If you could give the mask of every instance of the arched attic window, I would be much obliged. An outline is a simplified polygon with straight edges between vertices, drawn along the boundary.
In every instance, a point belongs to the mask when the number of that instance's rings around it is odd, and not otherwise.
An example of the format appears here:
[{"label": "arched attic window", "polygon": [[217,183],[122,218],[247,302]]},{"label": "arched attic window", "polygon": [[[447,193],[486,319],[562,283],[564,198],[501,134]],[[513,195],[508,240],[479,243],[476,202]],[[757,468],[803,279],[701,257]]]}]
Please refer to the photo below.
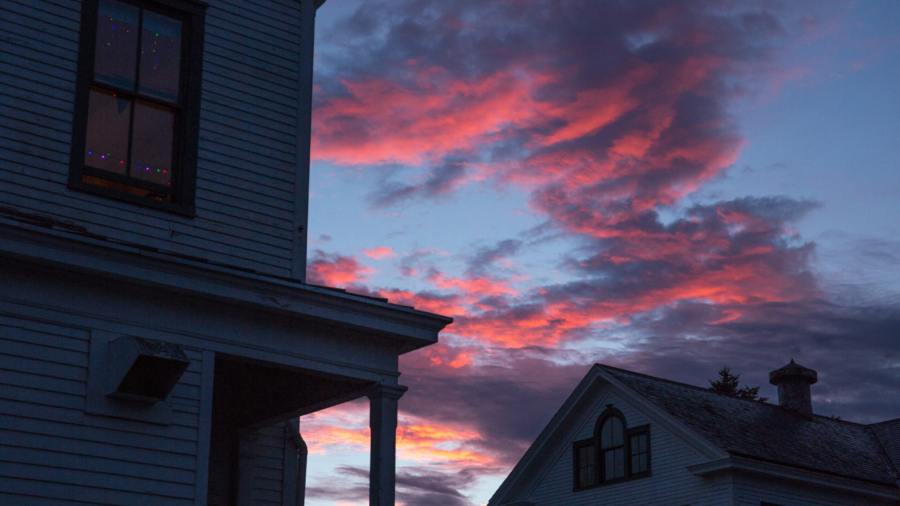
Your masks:
[{"label": "arched attic window", "polygon": [[598,420],[596,432],[600,442],[600,459],[603,481],[611,481],[625,478],[626,474],[625,419],[621,412],[610,405],[604,413]]},{"label": "arched attic window", "polygon": [[650,472],[650,436],[649,425],[628,428],[624,414],[610,404],[597,420],[593,438],[573,442],[574,490],[580,490],[596,486],[649,476]]}]

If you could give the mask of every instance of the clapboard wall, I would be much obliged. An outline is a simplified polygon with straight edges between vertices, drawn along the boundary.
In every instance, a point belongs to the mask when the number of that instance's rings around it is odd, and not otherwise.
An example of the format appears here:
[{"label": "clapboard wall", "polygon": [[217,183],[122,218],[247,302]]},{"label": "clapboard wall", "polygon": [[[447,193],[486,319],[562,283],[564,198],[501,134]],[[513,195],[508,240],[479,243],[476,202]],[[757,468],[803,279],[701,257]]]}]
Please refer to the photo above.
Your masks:
[{"label": "clapboard wall", "polygon": [[822,486],[764,476],[760,477],[749,475],[740,475],[735,478],[735,506],[759,506],[764,503],[782,506],[896,506],[900,503],[900,499],[879,498]]},{"label": "clapboard wall", "polygon": [[271,274],[290,277],[293,239],[294,187],[296,168],[300,4],[295,0],[210,0],[206,16],[195,218],[186,217],[67,189],[81,10],[80,0],[3,0],[0,4],[0,206],[23,212],[46,215],[86,227],[89,233]]},{"label": "clapboard wall", "polygon": [[[732,504],[731,484],[729,478],[705,479],[692,475],[684,467],[708,461],[703,455],[607,388],[592,404],[587,416],[583,416],[577,430],[568,435],[561,446],[551,457],[552,462],[527,500],[537,506],[565,505],[578,506],[591,506],[601,504],[605,506],[632,506],[638,504],[645,506],[720,506]],[[651,458],[651,476],[621,483],[573,492],[573,442],[593,437],[596,421],[606,408],[606,404],[612,404],[624,414],[628,428],[650,424]]]},{"label": "clapboard wall", "polygon": [[[296,488],[296,466],[287,470],[295,476],[287,476],[285,466],[287,459],[292,458],[296,461],[298,455],[290,433],[290,424],[280,423],[272,426],[259,429],[253,437],[252,453],[248,467],[250,472],[250,499],[253,506],[283,506],[288,503],[292,506],[297,502],[285,497],[285,483]],[[234,471],[229,448],[213,445],[210,449],[209,482],[206,506],[227,506],[231,504],[229,497],[235,485],[229,480],[241,478],[228,475]],[[289,497],[294,498],[295,490]]]},{"label": "clapboard wall", "polygon": [[89,358],[90,330],[49,322],[0,315],[0,504],[52,506],[86,504],[119,505],[194,505],[197,491],[201,377],[203,354],[196,350],[185,349],[192,362],[172,393],[173,420],[170,426],[85,414]]},{"label": "clapboard wall", "polygon": [[293,444],[287,436],[285,424],[279,424],[259,430],[259,437],[255,445],[254,471],[251,496],[254,505],[264,506],[282,506],[284,487],[284,474],[285,446]]}]

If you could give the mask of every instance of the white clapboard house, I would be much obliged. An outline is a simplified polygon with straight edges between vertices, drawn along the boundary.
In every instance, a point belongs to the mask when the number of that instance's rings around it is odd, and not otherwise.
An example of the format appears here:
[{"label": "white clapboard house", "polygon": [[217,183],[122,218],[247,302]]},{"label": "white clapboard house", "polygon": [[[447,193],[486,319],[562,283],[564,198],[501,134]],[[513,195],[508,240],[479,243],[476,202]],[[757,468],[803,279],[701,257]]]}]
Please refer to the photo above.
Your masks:
[{"label": "white clapboard house", "polygon": [[370,298],[305,284],[314,21],[319,0],[0,0],[0,505],[302,505],[306,456],[296,421],[299,416],[367,395],[371,403],[370,505],[394,505],[395,439],[398,400],[406,388],[398,383],[398,355],[435,343],[440,330],[452,320]]},{"label": "white clapboard house", "polygon": [[900,506],[900,418],[868,426],[812,414],[809,386],[817,381],[817,372],[792,363],[770,374],[770,381],[778,386],[779,405],[726,396],[697,387],[598,364],[590,370],[490,500],[491,506]]}]

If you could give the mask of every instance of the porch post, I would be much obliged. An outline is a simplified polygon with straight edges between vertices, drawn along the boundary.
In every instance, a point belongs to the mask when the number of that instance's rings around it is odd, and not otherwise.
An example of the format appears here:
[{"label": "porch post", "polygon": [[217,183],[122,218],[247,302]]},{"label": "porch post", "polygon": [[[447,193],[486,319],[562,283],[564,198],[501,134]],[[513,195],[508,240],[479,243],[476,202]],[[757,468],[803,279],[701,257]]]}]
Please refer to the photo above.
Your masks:
[{"label": "porch post", "polygon": [[370,506],[394,506],[395,496],[395,466],[396,436],[398,409],[398,400],[408,388],[404,386],[378,384],[367,395],[370,400],[371,455],[370,460]]}]

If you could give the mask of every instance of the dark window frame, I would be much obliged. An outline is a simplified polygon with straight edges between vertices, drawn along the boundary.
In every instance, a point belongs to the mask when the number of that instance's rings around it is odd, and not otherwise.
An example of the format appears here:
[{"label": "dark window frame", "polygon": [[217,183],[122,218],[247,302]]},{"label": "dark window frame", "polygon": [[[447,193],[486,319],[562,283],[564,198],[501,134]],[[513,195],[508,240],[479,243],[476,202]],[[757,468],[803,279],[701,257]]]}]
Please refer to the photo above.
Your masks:
[{"label": "dark window frame", "polygon": [[[574,484],[574,489],[575,491],[593,488],[599,485],[599,463],[597,459],[596,441],[594,437],[582,440],[573,442],[573,462]],[[582,484],[580,479],[579,450],[587,446],[595,446],[594,450],[595,464],[594,483],[587,485]]]},{"label": "dark window frame", "polygon": [[[649,424],[629,428],[623,413],[609,404],[606,409],[598,418],[595,424],[593,437],[573,442],[572,447],[573,471],[573,491],[581,491],[643,478],[651,476],[652,470],[652,449]],[[603,451],[601,447],[601,431],[604,423],[612,417],[618,418],[622,424],[623,429],[625,460],[625,473],[624,477],[607,480],[605,478],[605,461]],[[596,468],[595,485],[581,486],[579,476],[578,450],[588,445],[594,445]],[[631,437],[645,434],[647,443],[647,471],[636,473],[631,473]]]},{"label": "dark window frame", "polygon": [[[182,20],[182,71],[180,77],[180,108],[176,114],[173,149],[171,201],[157,200],[83,181],[85,177],[97,177],[118,184],[152,190],[152,183],[141,183],[136,179],[101,171],[85,166],[85,158],[89,97],[93,81],[99,0],[84,0],[82,7],[77,79],[76,84],[68,188],[192,217],[195,213],[196,174],[198,155],[200,103],[206,3],[198,0],[117,0]],[[103,88],[116,89],[104,84]]]},{"label": "dark window frame", "polygon": [[[650,431],[650,425],[646,424],[628,429],[625,436],[627,441],[627,455],[628,461],[626,466],[629,479],[636,479],[650,475],[652,467],[652,457]],[[646,436],[646,442],[647,468],[645,471],[634,473],[631,467],[631,457],[635,454],[632,450],[632,439],[637,436],[642,436]]]},{"label": "dark window frame", "polygon": [[[598,419],[595,425],[595,439],[597,442],[599,477],[600,484],[608,485],[629,480],[629,464],[630,456],[628,450],[628,441],[627,436],[628,428],[625,416],[620,410],[608,405],[606,410]],[[612,418],[618,418],[622,425],[622,430],[623,442],[622,446],[624,455],[625,471],[623,476],[618,478],[606,479],[606,465],[604,452],[609,450],[602,449],[602,428],[605,423]],[[617,446],[610,449],[620,448]]]}]

